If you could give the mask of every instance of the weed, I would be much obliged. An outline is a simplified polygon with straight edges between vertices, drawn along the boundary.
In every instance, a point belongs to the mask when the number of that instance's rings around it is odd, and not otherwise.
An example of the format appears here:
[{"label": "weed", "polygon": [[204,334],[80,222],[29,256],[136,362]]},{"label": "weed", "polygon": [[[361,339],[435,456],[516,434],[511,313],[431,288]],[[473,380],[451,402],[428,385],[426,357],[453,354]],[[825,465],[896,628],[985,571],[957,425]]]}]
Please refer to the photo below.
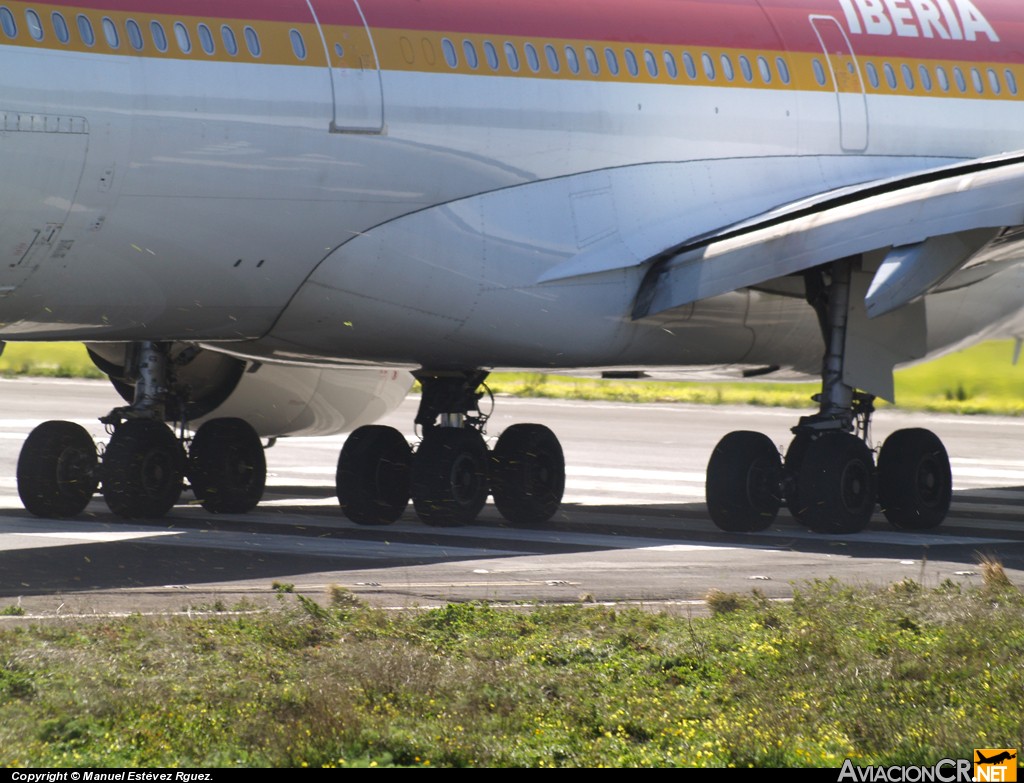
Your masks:
[{"label": "weed", "polygon": [[0,616],[23,616],[27,613],[23,607],[16,605],[10,605],[0,609]]},{"label": "weed", "polygon": [[364,606],[365,602],[347,588],[335,584],[328,587],[328,593],[330,605],[336,608],[355,608]]},{"label": "weed", "polygon": [[274,581],[271,586],[273,591],[279,594],[288,594],[293,593],[295,589],[295,585],[291,583],[285,583]]},{"label": "weed", "polygon": [[998,559],[989,554],[979,554],[978,561],[981,568],[983,584],[992,593],[1013,592],[1018,590],[1008,577],[1002,564]]}]

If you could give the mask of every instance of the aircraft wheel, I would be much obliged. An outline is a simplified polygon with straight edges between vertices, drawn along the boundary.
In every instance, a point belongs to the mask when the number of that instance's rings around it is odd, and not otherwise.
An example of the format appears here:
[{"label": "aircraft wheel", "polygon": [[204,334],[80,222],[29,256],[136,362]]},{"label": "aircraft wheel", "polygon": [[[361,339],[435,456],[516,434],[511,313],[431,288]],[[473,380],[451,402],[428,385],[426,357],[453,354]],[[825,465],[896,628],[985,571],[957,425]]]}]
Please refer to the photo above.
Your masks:
[{"label": "aircraft wheel", "polygon": [[513,525],[534,525],[546,523],[558,510],[563,496],[565,483],[565,462],[562,448],[555,434],[547,427],[535,424],[517,424],[506,429],[500,437],[492,453],[491,468],[491,487],[495,504],[500,514]]},{"label": "aircraft wheel", "polygon": [[337,494],[342,511],[349,520],[362,525],[384,525],[393,523],[401,516],[408,504],[410,496],[410,471],[412,463],[412,451],[404,436],[392,427],[371,425],[358,428],[348,436],[339,456],[336,477]]},{"label": "aircraft wheel", "polygon": [[948,455],[940,439],[933,433],[924,429],[915,428],[896,431],[884,443],[878,458],[878,494],[882,511],[892,526],[901,530],[928,530],[939,526],[948,514],[952,496],[952,477]]},{"label": "aircraft wheel", "polygon": [[706,477],[706,494],[708,510],[712,520],[719,529],[731,532],[754,532],[766,529],[774,523],[781,505],[780,492],[782,468],[778,450],[767,436],[758,432],[738,431],[727,434],[717,445],[709,461]]},{"label": "aircraft wheel", "polygon": [[489,487],[488,472],[490,458],[481,434],[477,430],[462,428],[438,428],[427,433],[413,459],[411,482],[411,495],[416,512],[423,523],[433,526],[456,526],[468,524],[475,520],[486,502]]},{"label": "aircraft wheel", "polygon": [[187,474],[196,497],[207,511],[214,513],[246,513],[255,508],[263,495],[266,479],[266,464],[263,446],[255,430],[246,421],[236,418],[219,418],[204,423],[196,433],[189,450]]},{"label": "aircraft wheel", "polygon": [[75,423],[64,421],[48,421],[38,426],[30,433],[21,450],[17,466],[17,482],[19,495],[26,509],[34,515],[45,518],[65,518],[72,517],[82,512],[94,494],[98,486],[96,445],[85,429]]},{"label": "aircraft wheel", "polygon": [[135,418],[119,425],[111,438],[104,455],[102,470],[103,495],[111,511],[124,518],[148,518],[164,516],[180,497],[186,462],[184,450],[169,428],[160,422]]},{"label": "aircraft wheel", "polygon": [[824,534],[842,534],[858,532],[866,527],[875,508],[876,494],[876,479],[872,453],[863,441],[850,433],[829,433],[801,445],[805,449],[796,472],[796,490],[799,501],[797,509],[790,507],[799,521],[813,531]]}]

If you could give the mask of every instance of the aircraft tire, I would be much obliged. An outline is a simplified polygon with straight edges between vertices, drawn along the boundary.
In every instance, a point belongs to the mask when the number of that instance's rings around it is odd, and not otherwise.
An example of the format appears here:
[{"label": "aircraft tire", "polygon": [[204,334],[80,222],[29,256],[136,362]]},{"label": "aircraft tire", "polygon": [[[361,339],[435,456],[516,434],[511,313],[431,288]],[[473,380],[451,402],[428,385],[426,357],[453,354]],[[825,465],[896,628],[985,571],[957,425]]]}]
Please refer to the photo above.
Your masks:
[{"label": "aircraft tire", "polygon": [[26,509],[35,516],[46,518],[69,518],[81,513],[95,493],[98,486],[97,451],[93,439],[85,429],[73,422],[61,421],[47,421],[33,429],[22,447],[17,464],[17,482],[19,495]]},{"label": "aircraft tire", "polygon": [[422,522],[432,526],[457,526],[469,524],[475,520],[486,502],[489,490],[489,468],[490,456],[481,434],[476,430],[465,428],[438,428],[428,432],[414,456],[411,480],[411,495],[416,512]]},{"label": "aircraft tire", "polygon": [[518,526],[540,525],[548,522],[560,507],[565,485],[565,464],[563,451],[556,435],[546,426],[535,424],[517,424],[506,429],[499,438],[491,456],[491,489],[495,504],[502,517],[512,524]]},{"label": "aircraft tire", "polygon": [[894,528],[901,530],[929,530],[940,526],[948,514],[952,497],[952,477],[948,454],[940,439],[928,429],[912,428],[893,432],[884,443],[878,457],[878,486],[879,500],[883,513]]},{"label": "aircraft tire", "polygon": [[187,474],[197,500],[211,513],[246,513],[254,509],[262,498],[266,481],[266,462],[263,446],[256,431],[246,421],[236,418],[219,418],[208,421],[200,427],[192,441],[188,457]]},{"label": "aircraft tire", "polygon": [[875,468],[872,453],[863,441],[850,433],[829,433],[808,442],[796,473],[796,484],[799,501],[798,510],[793,512],[799,521],[814,532],[824,534],[847,534],[862,531],[868,524],[874,511],[877,494]]},{"label": "aircraft tire", "polygon": [[706,496],[708,512],[717,528],[730,532],[755,532],[767,529],[774,523],[781,505],[780,491],[782,466],[777,448],[767,436],[759,432],[737,431],[728,434],[717,444],[709,461],[706,476]]},{"label": "aircraft tire", "polygon": [[109,508],[115,514],[124,518],[155,518],[163,516],[174,506],[181,494],[186,464],[184,449],[169,428],[162,423],[151,420],[135,419],[123,422],[116,429],[105,451],[102,468],[102,491]]},{"label": "aircraft tire", "polygon": [[403,435],[392,427],[370,425],[358,428],[349,435],[340,453],[336,473],[336,491],[341,509],[348,519],[360,525],[388,525],[398,520],[407,507],[410,497],[410,474],[413,457],[411,448]]}]

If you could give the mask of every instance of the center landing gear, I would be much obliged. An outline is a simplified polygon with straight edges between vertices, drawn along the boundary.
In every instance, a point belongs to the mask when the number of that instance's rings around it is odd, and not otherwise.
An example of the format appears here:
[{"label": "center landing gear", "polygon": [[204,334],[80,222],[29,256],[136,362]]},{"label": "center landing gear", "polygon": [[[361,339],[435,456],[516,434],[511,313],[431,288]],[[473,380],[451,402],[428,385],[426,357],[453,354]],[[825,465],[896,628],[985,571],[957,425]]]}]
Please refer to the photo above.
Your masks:
[{"label": "center landing gear", "polygon": [[422,441],[414,454],[402,434],[393,428],[376,426],[361,427],[349,436],[338,460],[337,493],[344,514],[355,523],[367,525],[390,524],[399,518],[411,500],[421,522],[433,526],[458,526],[473,523],[492,494],[500,514],[513,525],[538,525],[547,522],[558,510],[564,489],[565,469],[562,449],[555,435],[542,425],[524,424],[508,427],[490,453],[483,436],[487,418],[478,407],[486,371],[438,373],[418,373],[423,392],[415,422],[422,432]]},{"label": "center landing gear", "polygon": [[214,513],[243,513],[255,507],[262,495],[267,474],[262,445],[253,427],[239,419],[212,419],[199,428],[186,454],[185,437],[180,437],[164,422],[184,419],[189,390],[175,383],[175,364],[190,359],[188,354],[173,359],[169,345],[145,341],[136,345],[124,371],[134,384],[134,398],[130,406],[113,410],[101,419],[112,432],[100,462],[92,437],[78,425],[67,422],[47,422],[33,430],[22,449],[18,465],[18,489],[27,510],[43,518],[70,517],[82,512],[99,486],[110,511],[124,518],[156,518],[165,515],[178,502],[187,477],[202,507]]},{"label": "center landing gear", "polygon": [[818,314],[826,346],[818,413],[801,419],[783,462],[771,440],[755,432],[734,432],[726,436],[715,449],[708,464],[706,490],[708,510],[714,524],[729,532],[757,532],[771,527],[784,501],[793,518],[813,531],[824,534],[851,534],[866,528],[878,503],[890,524],[901,530],[925,530],[939,526],[948,514],[953,490],[948,456],[938,437],[926,430],[912,429],[897,431],[884,442],[876,467],[872,450],[867,446],[874,397],[858,392],[842,381],[853,260],[847,259],[807,273],[808,300]]}]

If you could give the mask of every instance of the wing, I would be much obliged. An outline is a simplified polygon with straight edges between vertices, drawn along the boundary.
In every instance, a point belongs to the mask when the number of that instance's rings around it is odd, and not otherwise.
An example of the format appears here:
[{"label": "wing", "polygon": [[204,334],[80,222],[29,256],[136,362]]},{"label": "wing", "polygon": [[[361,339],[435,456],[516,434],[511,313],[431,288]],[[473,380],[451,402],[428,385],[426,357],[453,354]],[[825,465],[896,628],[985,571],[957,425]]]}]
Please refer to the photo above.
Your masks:
[{"label": "wing", "polygon": [[685,242],[650,259],[651,267],[637,296],[633,316],[637,319],[734,290],[754,286],[839,259],[881,250],[885,252],[865,297],[865,308],[870,318],[890,313],[924,295],[962,267],[975,260],[1007,228],[1024,224],[1024,157],[1018,154],[976,161],[838,191],[776,209],[752,219]]}]

